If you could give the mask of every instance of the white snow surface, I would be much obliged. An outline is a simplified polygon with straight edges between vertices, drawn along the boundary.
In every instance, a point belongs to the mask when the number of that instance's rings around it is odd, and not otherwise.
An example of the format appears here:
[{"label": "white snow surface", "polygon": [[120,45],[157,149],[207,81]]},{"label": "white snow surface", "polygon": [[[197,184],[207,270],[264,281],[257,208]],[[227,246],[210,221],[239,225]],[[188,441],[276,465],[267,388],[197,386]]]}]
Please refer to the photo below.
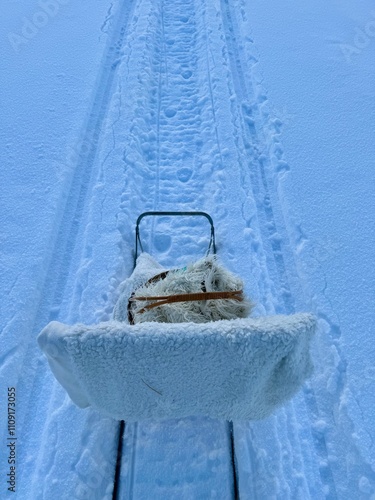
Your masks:
[{"label": "white snow surface", "polygon": [[[132,272],[135,220],[145,210],[206,210],[214,219],[220,259],[246,282],[246,294],[257,304],[255,315],[291,314],[308,310],[319,318],[319,329],[313,348],[314,376],[291,401],[266,420],[233,425],[240,499],[375,499],[375,380],[373,236],[374,232],[375,15],[372,1],[317,0],[313,2],[244,0],[111,0],[4,0],[1,9],[1,91],[0,248],[1,329],[0,346],[1,498],[40,499],[110,499],[112,494],[118,423],[90,409],[78,409],[56,382],[35,339],[48,321],[93,324],[110,319],[121,281]],[[158,499],[232,498],[234,489],[227,422],[221,420],[195,417],[126,425],[120,492],[121,498]],[[209,224],[198,218],[161,218],[142,221],[141,234],[145,249],[166,267],[182,266],[203,255],[209,240]],[[15,432],[8,425],[8,388],[16,388]],[[8,489],[10,442],[15,442],[15,494]]]}]

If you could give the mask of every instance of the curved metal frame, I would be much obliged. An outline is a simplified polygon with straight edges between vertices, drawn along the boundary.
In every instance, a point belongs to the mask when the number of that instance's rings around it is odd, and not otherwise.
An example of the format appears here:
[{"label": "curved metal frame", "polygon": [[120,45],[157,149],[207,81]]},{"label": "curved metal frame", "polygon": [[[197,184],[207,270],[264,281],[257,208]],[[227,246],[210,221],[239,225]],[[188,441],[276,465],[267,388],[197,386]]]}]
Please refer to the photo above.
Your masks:
[{"label": "curved metal frame", "polygon": [[178,212],[150,211],[142,213],[138,218],[136,222],[135,241],[134,269],[135,268],[138,255],[138,247],[143,253],[143,247],[141,242],[140,235],[139,225],[141,221],[144,217],[151,216],[202,216],[206,218],[209,222],[211,227],[211,234],[209,246],[207,252],[207,256],[212,249],[213,254],[216,254],[215,231],[213,221],[210,215],[204,212],[199,211],[195,212]]}]

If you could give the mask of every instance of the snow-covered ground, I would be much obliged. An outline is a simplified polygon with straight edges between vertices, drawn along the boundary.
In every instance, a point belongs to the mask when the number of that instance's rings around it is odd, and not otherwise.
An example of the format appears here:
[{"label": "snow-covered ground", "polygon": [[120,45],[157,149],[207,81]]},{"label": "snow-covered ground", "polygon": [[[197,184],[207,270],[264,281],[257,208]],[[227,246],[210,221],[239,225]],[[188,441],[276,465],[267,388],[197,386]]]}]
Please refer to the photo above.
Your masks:
[{"label": "snow-covered ground", "polygon": [[[1,499],[15,494],[8,491],[10,443],[15,442],[16,497],[22,499],[62,498],[93,499],[111,498],[117,446],[118,423],[74,406],[54,379],[36,343],[36,335],[49,320],[93,323],[110,318],[119,282],[131,272],[135,220],[145,210],[205,210],[215,221],[219,254],[224,264],[245,279],[247,293],[257,302],[256,315],[313,311],[319,318],[319,331],[314,347],[315,375],[292,402],[265,421],[233,424],[240,499],[375,499],[375,344],[373,339],[375,274],[373,264],[375,157],[375,12],[371,1],[318,0],[314,2],[243,0],[131,0],[127,1],[3,0],[0,28],[1,129],[1,237],[1,330],[0,345]],[[228,423],[193,417],[178,421],[138,423],[126,426],[120,487],[122,499],[233,498],[234,492]],[[181,265],[201,255],[208,241],[209,225],[185,220],[162,219],[142,225],[145,247],[166,266]],[[11,441],[8,426],[8,391],[16,387],[16,429]]]}]

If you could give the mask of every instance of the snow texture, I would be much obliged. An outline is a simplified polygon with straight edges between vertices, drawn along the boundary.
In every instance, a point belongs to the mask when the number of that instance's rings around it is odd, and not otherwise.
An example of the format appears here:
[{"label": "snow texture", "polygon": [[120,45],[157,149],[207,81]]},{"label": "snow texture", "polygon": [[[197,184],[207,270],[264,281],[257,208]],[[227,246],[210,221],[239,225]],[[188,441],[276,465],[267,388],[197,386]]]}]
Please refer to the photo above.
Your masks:
[{"label": "snow texture", "polygon": [[[247,295],[256,303],[255,314],[265,316],[312,311],[320,324],[311,349],[315,372],[293,399],[266,419],[233,424],[238,488],[240,500],[375,500],[375,347],[373,329],[375,322],[374,222],[375,18],[373,1],[316,0],[312,2],[268,0],[79,0],[10,0],[2,2],[0,26],[1,41],[0,202],[0,322],[0,432],[4,449],[8,437],[6,388],[16,387],[16,493],[9,492],[3,480],[0,498],[111,500],[117,449],[118,422],[91,409],[79,410],[53,376],[35,338],[48,322],[96,324],[110,320],[121,282],[132,273],[135,221],[140,213],[151,210],[204,210],[213,217],[218,254],[225,267],[242,275]],[[125,425],[120,499],[235,499],[229,425],[225,421],[203,417],[139,422]],[[209,225],[196,219],[143,219],[141,233],[144,248],[166,268],[181,267],[203,255],[209,242]],[[5,478],[10,468],[5,455],[0,462],[0,477]]]}]

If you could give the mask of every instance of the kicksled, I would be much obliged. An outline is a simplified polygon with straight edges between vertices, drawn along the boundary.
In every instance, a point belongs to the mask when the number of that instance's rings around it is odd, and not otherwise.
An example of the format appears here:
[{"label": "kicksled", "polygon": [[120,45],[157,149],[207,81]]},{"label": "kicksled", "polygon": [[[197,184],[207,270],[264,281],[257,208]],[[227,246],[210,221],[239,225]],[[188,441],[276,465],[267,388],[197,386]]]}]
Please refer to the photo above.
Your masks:
[{"label": "kicksled", "polygon": [[[38,342],[55,377],[78,407],[83,408],[91,407],[104,415],[120,420],[132,421],[204,416],[232,421],[260,419],[267,417],[278,407],[292,398],[312,372],[310,346],[316,327],[316,318],[308,313],[253,318],[248,316],[252,305],[243,295],[242,281],[222,267],[216,256],[215,233],[212,218],[204,212],[146,212],[137,219],[134,271],[120,286],[120,294],[111,320],[94,325],[67,325],[54,321],[48,324],[38,336]],[[139,226],[145,216],[204,216],[211,224],[211,237],[206,257],[182,269],[165,269],[150,255],[142,250]]]}]

